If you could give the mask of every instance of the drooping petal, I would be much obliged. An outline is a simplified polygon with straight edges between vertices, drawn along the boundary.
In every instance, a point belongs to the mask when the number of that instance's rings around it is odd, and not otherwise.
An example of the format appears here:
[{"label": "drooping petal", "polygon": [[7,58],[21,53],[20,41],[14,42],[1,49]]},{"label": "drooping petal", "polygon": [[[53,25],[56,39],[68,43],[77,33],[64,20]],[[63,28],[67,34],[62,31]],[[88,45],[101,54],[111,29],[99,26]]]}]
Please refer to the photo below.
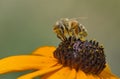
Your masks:
[{"label": "drooping petal", "polygon": [[48,68],[41,70],[36,71],[22,76],[21,76],[16,79],[33,79],[35,77],[40,76],[49,72],[51,72],[61,68],[62,66],[63,65],[60,65],[56,66]]},{"label": "drooping petal", "polygon": [[76,79],[88,79],[87,75],[82,71],[80,70],[77,72]]},{"label": "drooping petal", "polygon": [[26,55],[22,55],[18,56],[13,56],[1,59],[0,62],[0,74],[12,71],[18,71],[32,69],[40,69],[47,68],[56,64],[56,62],[57,64],[56,59],[52,58],[49,58],[40,56]]},{"label": "drooping petal", "polygon": [[37,49],[34,51],[33,52],[34,55],[39,55],[47,57],[53,57],[53,53],[56,48],[52,46],[43,46],[45,47],[41,47]]},{"label": "drooping petal", "polygon": [[106,67],[100,74],[99,77],[102,79],[120,79],[120,78],[116,77],[118,76],[113,75],[111,71],[109,66],[107,64]]},{"label": "drooping petal", "polygon": [[[75,71],[70,69],[69,67],[64,67],[59,70],[51,73],[47,73],[49,74],[43,76],[42,79],[68,79],[69,76],[73,77],[72,78],[72,79],[75,77],[73,76],[75,73]],[[74,74],[71,74],[72,73]],[[70,79],[71,79],[71,78],[70,78]]]}]

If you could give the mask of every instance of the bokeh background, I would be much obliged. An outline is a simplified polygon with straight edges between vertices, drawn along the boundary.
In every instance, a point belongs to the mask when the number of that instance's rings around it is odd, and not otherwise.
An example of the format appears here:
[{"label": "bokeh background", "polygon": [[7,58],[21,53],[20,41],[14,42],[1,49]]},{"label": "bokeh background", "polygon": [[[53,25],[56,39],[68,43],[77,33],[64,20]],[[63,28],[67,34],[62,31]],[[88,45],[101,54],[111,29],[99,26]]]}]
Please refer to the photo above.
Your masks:
[{"label": "bokeh background", "polygon": [[[89,34],[87,38],[88,39],[95,39],[104,45],[107,61],[109,64],[111,68],[112,72],[119,76],[120,76],[120,0],[0,0],[0,58],[6,57],[7,56],[23,54],[30,54],[32,51],[41,46],[57,46],[60,41],[53,32],[52,29],[55,22],[61,18],[65,18],[65,17],[69,18],[86,17],[88,18],[86,19],[79,19],[79,22],[83,24],[87,29]],[[17,77],[31,71],[26,71],[28,72],[22,72],[12,73],[1,75],[0,74],[0,79],[16,79]]]}]

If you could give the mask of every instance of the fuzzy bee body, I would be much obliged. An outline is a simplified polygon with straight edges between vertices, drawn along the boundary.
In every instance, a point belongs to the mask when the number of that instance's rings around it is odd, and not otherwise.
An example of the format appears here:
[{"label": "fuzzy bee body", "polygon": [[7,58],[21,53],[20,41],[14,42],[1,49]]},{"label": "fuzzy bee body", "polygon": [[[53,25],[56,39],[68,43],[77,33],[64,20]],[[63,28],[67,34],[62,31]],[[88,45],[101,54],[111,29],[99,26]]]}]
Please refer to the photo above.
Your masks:
[{"label": "fuzzy bee body", "polygon": [[54,30],[53,28],[54,32],[58,35],[56,36],[63,41],[64,41],[70,37],[73,37],[77,39],[84,39],[87,35],[87,31],[83,25],[82,24],[78,24],[80,23],[76,20],[74,19],[62,18],[64,19],[60,19],[59,22],[58,20],[54,26]]}]

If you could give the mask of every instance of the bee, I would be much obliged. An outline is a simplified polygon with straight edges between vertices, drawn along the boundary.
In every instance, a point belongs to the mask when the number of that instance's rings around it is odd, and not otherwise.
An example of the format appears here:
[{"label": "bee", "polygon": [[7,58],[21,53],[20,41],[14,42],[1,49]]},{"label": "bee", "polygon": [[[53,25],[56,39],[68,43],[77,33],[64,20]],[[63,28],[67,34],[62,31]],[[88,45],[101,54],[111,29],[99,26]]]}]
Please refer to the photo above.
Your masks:
[{"label": "bee", "polygon": [[88,35],[87,32],[86,28],[75,19],[62,18],[61,20],[60,18],[59,22],[58,20],[54,26],[53,30],[57,35],[57,36],[60,40],[64,41],[68,39],[70,37],[78,39],[82,39],[81,40],[83,39]]}]

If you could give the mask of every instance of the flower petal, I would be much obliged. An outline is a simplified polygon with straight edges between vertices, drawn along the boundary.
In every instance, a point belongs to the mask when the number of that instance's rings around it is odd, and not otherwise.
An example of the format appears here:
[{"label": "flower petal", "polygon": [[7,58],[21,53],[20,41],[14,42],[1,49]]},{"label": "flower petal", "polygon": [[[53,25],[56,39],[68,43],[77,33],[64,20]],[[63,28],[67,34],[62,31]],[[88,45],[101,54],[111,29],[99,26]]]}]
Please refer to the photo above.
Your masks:
[{"label": "flower petal", "polygon": [[47,57],[53,57],[53,52],[54,52],[56,48],[52,46],[43,46],[45,47],[41,47],[37,49],[32,53],[35,55],[39,55]]},{"label": "flower petal", "polygon": [[70,73],[66,79],[76,79],[76,70],[74,69],[72,69]]},{"label": "flower petal", "polygon": [[40,69],[47,68],[56,64],[56,62],[57,64],[56,59],[53,58],[49,58],[40,56],[26,55],[22,55],[18,56],[13,56],[1,59],[0,62],[0,74],[12,71],[29,70],[27,69]]},{"label": "flower petal", "polygon": [[119,79],[117,76],[113,75],[111,71],[109,66],[107,64],[106,67],[100,74],[99,77],[102,79]]},{"label": "flower petal", "polygon": [[96,75],[92,74],[88,74],[87,76],[88,78],[86,79],[101,79]]},{"label": "flower petal", "polygon": [[88,79],[87,75],[82,71],[80,70],[77,72],[76,79]]},{"label": "flower petal", "polygon": [[41,70],[36,71],[22,76],[21,76],[16,79],[33,79],[35,77],[40,76],[49,72],[51,72],[61,68],[62,66],[63,65],[59,65],[57,66],[53,66],[55,67],[48,68]]},{"label": "flower petal", "polygon": [[[75,74],[75,71],[70,69],[69,67],[64,67],[59,70],[55,72],[49,73],[46,75],[46,74],[41,78],[44,79],[68,79],[68,76],[70,76],[74,78],[73,74]],[[73,73],[72,75],[70,74]],[[71,78],[70,77],[70,79],[71,79]]]}]

